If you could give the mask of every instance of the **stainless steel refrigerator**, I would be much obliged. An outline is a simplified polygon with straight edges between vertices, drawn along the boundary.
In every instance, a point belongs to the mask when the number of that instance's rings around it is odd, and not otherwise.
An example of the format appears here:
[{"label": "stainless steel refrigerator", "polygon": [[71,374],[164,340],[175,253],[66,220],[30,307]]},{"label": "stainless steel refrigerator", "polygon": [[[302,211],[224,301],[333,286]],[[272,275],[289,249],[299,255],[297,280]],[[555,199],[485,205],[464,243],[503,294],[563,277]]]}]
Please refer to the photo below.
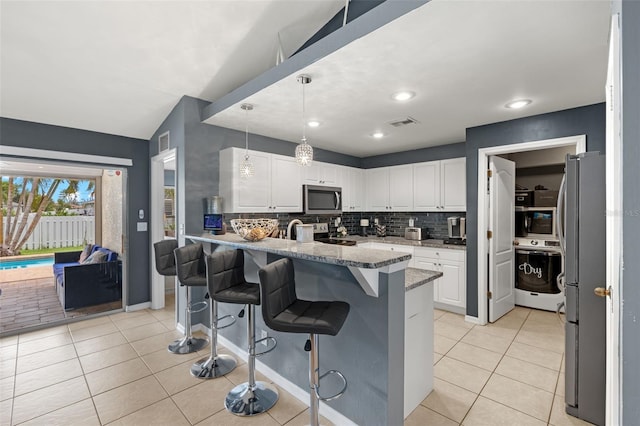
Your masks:
[{"label": "stainless steel refrigerator", "polygon": [[565,251],[566,312],[565,345],[565,391],[566,413],[598,425],[605,425],[606,333],[606,300],[594,294],[595,287],[605,287],[606,252],[605,243],[605,157],[596,151],[573,156],[567,155],[564,195],[564,237],[560,235]]}]

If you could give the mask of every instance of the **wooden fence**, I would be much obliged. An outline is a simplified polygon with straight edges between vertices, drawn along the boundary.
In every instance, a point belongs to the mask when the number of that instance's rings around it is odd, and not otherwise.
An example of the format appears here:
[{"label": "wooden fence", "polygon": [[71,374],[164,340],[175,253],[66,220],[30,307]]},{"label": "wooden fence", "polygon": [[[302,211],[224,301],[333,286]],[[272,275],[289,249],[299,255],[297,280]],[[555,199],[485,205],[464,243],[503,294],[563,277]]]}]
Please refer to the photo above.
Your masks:
[{"label": "wooden fence", "polygon": [[[42,216],[34,231],[22,248],[25,249],[58,248],[79,246],[88,243],[93,243],[95,240],[95,216]],[[30,224],[33,219],[34,213],[29,218],[28,223]]]}]

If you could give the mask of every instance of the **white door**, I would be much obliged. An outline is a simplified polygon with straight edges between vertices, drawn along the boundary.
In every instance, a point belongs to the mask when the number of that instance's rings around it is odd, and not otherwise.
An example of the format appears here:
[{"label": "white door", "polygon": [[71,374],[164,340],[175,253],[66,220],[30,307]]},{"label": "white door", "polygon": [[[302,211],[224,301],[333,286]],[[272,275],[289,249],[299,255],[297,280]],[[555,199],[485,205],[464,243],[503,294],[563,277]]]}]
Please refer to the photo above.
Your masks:
[{"label": "white door", "polygon": [[[606,255],[607,259],[606,274],[606,284],[609,288],[612,296],[607,298],[606,367],[606,424],[613,425],[620,424],[620,377],[619,331],[620,311],[620,294],[622,237],[622,215],[608,214],[606,218]],[[622,197],[622,170],[618,165],[622,164],[620,130],[621,132],[620,73],[620,52],[619,15],[615,14],[612,19],[606,93],[606,211],[611,212],[623,212]]]},{"label": "white door", "polygon": [[352,192],[351,201],[351,206],[353,207],[353,211],[364,211],[365,196],[364,171],[360,169],[353,169],[350,171],[351,175],[351,183],[350,183]]},{"label": "white door", "polygon": [[515,163],[511,161],[495,156],[489,156],[489,168],[491,172],[491,178],[489,178],[489,229],[492,233],[489,243],[489,290],[491,295],[489,299],[489,321],[494,322],[515,307],[515,291],[514,248],[513,243],[515,236],[515,213],[514,209],[515,189]]}]

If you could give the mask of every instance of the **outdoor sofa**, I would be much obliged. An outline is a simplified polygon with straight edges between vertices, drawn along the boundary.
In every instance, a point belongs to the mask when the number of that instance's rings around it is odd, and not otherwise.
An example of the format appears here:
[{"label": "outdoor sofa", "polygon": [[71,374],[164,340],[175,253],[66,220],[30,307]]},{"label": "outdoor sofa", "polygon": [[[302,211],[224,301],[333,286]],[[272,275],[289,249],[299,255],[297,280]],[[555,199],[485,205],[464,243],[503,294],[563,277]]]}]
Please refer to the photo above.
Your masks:
[{"label": "outdoor sofa", "polygon": [[55,253],[53,269],[55,278],[56,291],[63,308],[69,310],[121,300],[122,294],[122,263],[118,258],[118,253],[103,247],[95,246],[85,248],[83,257],[81,260],[82,251]]}]

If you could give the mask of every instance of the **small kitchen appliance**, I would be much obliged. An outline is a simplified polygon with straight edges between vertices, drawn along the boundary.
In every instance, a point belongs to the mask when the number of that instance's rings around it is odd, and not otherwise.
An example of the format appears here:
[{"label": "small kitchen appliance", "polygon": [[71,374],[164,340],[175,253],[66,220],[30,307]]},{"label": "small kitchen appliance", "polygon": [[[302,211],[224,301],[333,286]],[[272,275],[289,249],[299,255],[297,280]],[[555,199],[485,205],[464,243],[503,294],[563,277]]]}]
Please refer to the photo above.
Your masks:
[{"label": "small kitchen appliance", "polygon": [[462,217],[454,216],[447,218],[448,226],[448,233],[449,239],[466,239],[466,218]]},{"label": "small kitchen appliance", "polygon": [[427,228],[413,227],[406,227],[405,230],[404,235],[405,239],[410,240],[416,240],[418,241],[423,240],[428,238],[428,235]]},{"label": "small kitchen appliance", "polygon": [[367,229],[369,226],[369,219],[360,219],[361,235],[361,236],[366,237],[367,237]]}]

